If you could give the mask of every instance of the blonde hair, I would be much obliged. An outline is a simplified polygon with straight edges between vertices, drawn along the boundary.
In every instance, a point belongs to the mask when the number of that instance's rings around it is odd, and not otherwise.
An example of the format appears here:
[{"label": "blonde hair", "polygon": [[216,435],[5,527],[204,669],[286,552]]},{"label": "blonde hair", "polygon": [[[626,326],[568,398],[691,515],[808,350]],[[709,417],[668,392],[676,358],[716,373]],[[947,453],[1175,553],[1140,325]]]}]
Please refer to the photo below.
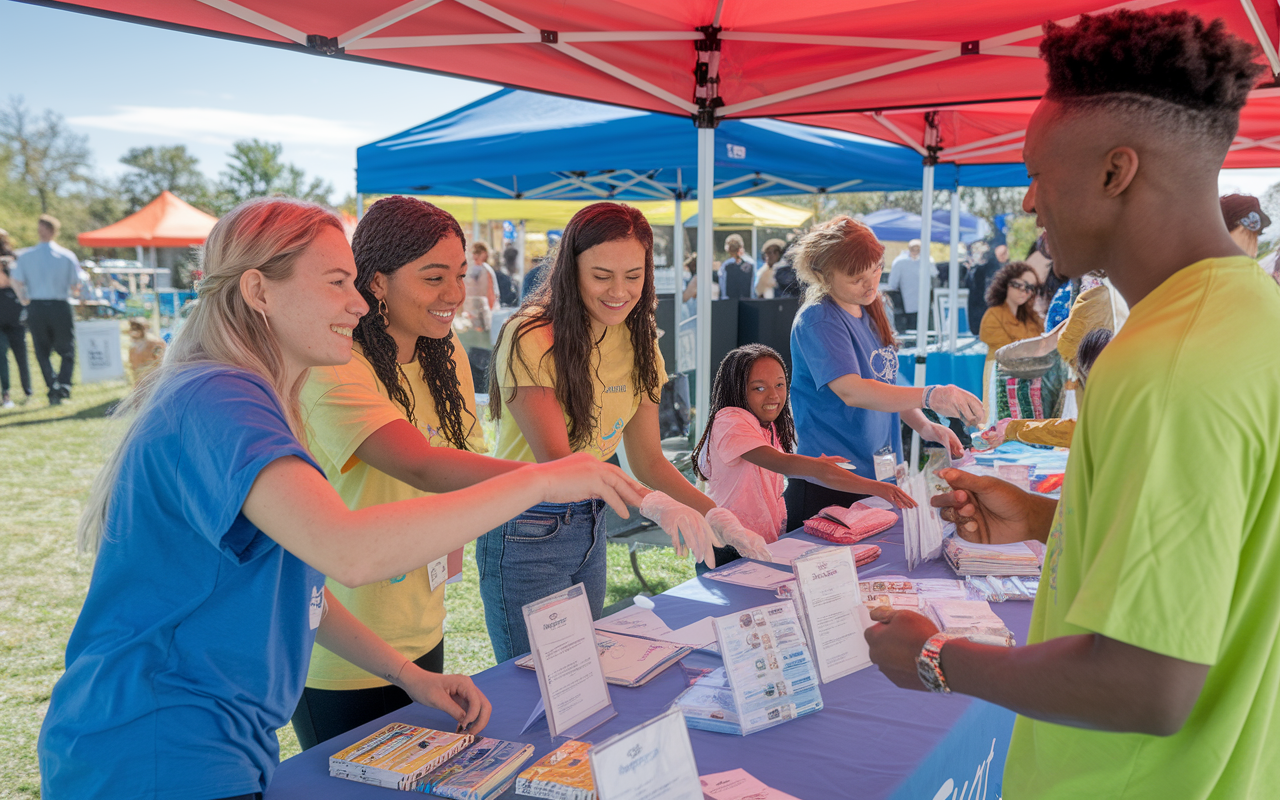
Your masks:
[{"label": "blonde hair", "polygon": [[[881,265],[885,248],[869,227],[847,216],[839,216],[815,226],[800,238],[793,249],[792,264],[799,279],[805,286],[804,305],[810,305],[819,302],[830,293],[830,275],[836,272],[849,276],[855,276]],[[865,307],[871,318],[872,325],[885,347],[895,343],[895,335],[882,302],[875,302]]]},{"label": "blonde hair", "polygon": [[277,197],[251,200],[236,207],[215,225],[200,252],[200,267],[204,274],[192,312],[166,352],[162,364],[145,376],[112,414],[130,419],[121,440],[95,479],[78,528],[78,545],[82,552],[96,552],[103,537],[109,533],[104,526],[125,451],[165,389],[185,379],[194,367],[219,365],[235,367],[260,376],[271,386],[280,400],[291,429],[305,447],[306,437],[298,397],[307,377],[307,370],[288,386],[284,356],[264,316],[248,305],[240,289],[241,275],[254,268],[271,282],[289,279],[298,256],[328,228],[344,233],[342,220],[327,208],[294,199]]}]

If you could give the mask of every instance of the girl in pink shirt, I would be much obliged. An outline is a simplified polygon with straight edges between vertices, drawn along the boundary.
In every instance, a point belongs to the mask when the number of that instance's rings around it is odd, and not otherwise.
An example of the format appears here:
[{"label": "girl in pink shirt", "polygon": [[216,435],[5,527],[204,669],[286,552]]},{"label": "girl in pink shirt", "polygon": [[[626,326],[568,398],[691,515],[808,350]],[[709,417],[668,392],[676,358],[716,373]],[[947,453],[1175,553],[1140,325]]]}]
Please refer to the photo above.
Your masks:
[{"label": "girl in pink shirt", "polygon": [[[786,510],[782,496],[786,477],[803,478],[842,492],[879,496],[899,507],[913,507],[916,503],[894,485],[857,476],[839,464],[848,460],[837,456],[810,457],[794,454],[796,436],[788,395],[788,381],[780,353],[764,344],[748,344],[729,352],[721,363],[712,388],[710,421],[692,455],[696,474],[707,482],[707,495],[720,506],[732,510],[744,527],[762,536],[768,542],[776,541],[785,530]],[[728,548],[716,548],[717,566],[739,556]]]}]

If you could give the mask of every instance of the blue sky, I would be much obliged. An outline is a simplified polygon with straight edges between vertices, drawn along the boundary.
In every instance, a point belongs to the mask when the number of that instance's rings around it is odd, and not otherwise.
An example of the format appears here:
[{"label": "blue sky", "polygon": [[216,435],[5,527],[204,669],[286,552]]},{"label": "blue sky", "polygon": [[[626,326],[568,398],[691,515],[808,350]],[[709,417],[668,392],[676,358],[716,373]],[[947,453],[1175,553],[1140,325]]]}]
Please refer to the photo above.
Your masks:
[{"label": "blue sky", "polygon": [[[355,148],[434,117],[494,91],[493,85],[343,61],[192,35],[0,0],[0,31],[5,32],[0,70],[0,103],[20,94],[33,112],[50,109],[63,115],[77,133],[87,134],[99,174],[117,175],[125,169],[117,159],[133,146],[185,144],[200,160],[200,168],[211,177],[222,171],[232,141],[253,137],[283,143],[285,159],[334,184],[335,202],[354,190]],[[1220,181],[1221,190],[1260,194],[1280,179],[1280,169],[1223,171]]]}]

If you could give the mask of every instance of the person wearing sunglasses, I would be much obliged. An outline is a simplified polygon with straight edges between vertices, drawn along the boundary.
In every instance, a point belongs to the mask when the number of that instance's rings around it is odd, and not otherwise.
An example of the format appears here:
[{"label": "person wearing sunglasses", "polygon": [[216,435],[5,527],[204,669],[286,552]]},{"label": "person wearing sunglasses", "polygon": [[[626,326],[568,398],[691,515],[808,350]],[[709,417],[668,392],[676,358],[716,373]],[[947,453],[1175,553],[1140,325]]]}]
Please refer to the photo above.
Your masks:
[{"label": "person wearing sunglasses", "polygon": [[[1033,267],[1023,261],[1009,262],[996,273],[986,293],[987,309],[980,324],[979,339],[987,345],[988,353],[984,369],[984,388],[989,385],[997,351],[1004,346],[1020,340],[1036,337],[1043,333],[1043,319],[1036,309],[1036,301],[1039,295],[1040,283]],[[990,398],[983,404],[990,410]]]}]

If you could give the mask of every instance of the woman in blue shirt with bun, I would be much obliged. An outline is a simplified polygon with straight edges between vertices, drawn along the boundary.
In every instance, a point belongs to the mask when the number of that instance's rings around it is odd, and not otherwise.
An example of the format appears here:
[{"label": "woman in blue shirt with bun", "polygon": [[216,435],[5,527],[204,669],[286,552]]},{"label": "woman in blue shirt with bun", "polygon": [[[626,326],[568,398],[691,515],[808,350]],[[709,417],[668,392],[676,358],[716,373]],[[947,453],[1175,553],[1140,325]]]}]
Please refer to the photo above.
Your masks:
[{"label": "woman in blue shirt with bun", "polygon": [[485,727],[490,704],[467,676],[428,674],[368,630],[323,588],[326,574],[351,587],[391,578],[429,563],[539,502],[567,502],[600,496],[626,514],[625,503],[639,503],[638,484],[586,455],[525,467],[456,492],[349,511],[305,448],[298,397],[310,367],[345,363],[351,357],[352,329],[369,308],[353,285],[357,270],[339,218],[319,206],[286,199],[263,199],[242,204],[218,222],[205,244],[198,304],[157,370],[147,374],[124,404],[134,414],[121,442],[95,481],[80,527],[80,544],[98,553],[89,591],[67,647],[66,672],[54,688],[38,746],[44,798],[186,798],[204,800],[258,795],[266,789],[278,760],[276,729],[288,722],[302,692],[313,642],[404,689],[414,700],[446,712],[468,733]]},{"label": "woman in blue shirt with bun", "polygon": [[[972,426],[981,422],[981,400],[955,386],[906,387],[897,385],[898,363],[896,338],[879,291],[884,249],[868,226],[843,215],[814,227],[793,247],[793,265],[806,290],[804,302],[794,322],[790,341],[793,361],[791,399],[798,440],[797,453],[807,456],[843,456],[865,477],[874,477],[873,455],[887,447],[902,461],[901,422],[905,422],[925,440],[946,445],[956,458],[962,454],[960,442],[948,427],[929,421],[920,409],[929,408],[944,416],[960,418]],[[848,505],[865,496],[844,493],[801,479],[790,479],[785,493],[789,531],[828,505]]]}]

